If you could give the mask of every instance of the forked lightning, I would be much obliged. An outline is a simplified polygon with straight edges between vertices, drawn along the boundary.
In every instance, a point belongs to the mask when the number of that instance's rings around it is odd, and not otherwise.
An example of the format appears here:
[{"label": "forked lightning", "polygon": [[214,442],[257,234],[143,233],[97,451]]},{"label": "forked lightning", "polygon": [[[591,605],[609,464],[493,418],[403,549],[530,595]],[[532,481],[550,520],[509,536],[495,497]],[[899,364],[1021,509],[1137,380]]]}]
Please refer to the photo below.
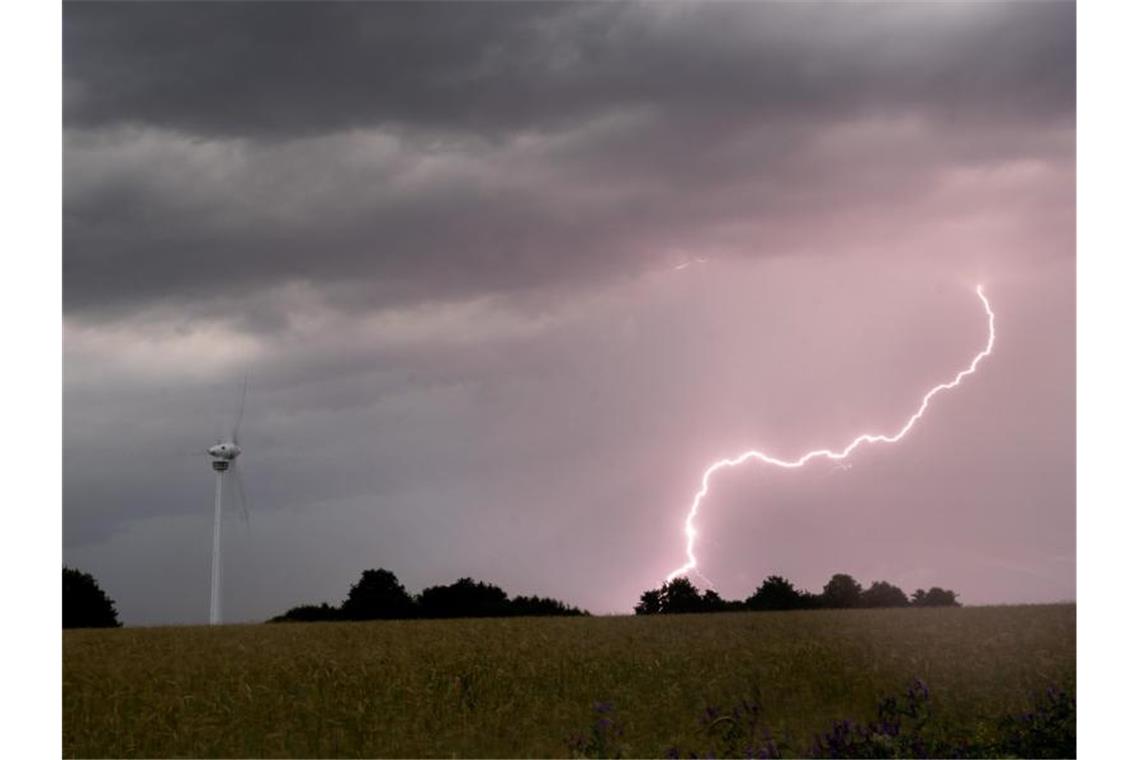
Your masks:
[{"label": "forked lightning", "polygon": [[898,431],[891,435],[863,433],[857,437],[840,450],[820,449],[812,450],[793,460],[783,460],[757,450],[749,450],[731,458],[722,459],[713,463],[704,471],[700,489],[694,496],[684,524],[687,562],[673,571],[665,578],[667,582],[691,572],[699,576],[698,563],[694,548],[697,535],[695,522],[702,504],[710,489],[711,479],[714,474],[723,469],[737,466],[754,460],[786,469],[794,469],[802,467],[812,460],[824,458],[836,461],[844,460],[864,443],[895,443],[904,437],[925,413],[932,398],[942,392],[957,387],[964,378],[974,373],[981,361],[992,353],[995,340],[995,316],[981,286],[977,285],[976,292],[983,305],[988,318],[988,338],[985,348],[975,356],[969,366],[957,374],[952,381],[940,384],[932,388],[924,395],[918,408]]}]

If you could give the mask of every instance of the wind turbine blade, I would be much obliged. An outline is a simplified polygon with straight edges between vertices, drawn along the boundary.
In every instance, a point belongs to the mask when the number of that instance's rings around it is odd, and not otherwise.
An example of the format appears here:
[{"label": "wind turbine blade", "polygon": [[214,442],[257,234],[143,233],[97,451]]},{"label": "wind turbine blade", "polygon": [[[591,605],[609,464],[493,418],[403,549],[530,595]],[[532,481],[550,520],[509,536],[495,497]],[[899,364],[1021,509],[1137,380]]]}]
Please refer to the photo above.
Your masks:
[{"label": "wind turbine blade", "polygon": [[243,476],[241,470],[236,461],[230,466],[238,497],[238,501],[242,517],[248,529],[250,522]]},{"label": "wind turbine blade", "polygon": [[243,381],[242,391],[238,411],[232,430],[230,439],[236,444],[238,441],[238,436],[244,410],[244,406],[248,382],[248,374]]},{"label": "wind turbine blade", "polygon": [[221,443],[225,440],[228,412],[218,404],[213,411],[213,416],[215,417],[216,439],[215,443]]}]

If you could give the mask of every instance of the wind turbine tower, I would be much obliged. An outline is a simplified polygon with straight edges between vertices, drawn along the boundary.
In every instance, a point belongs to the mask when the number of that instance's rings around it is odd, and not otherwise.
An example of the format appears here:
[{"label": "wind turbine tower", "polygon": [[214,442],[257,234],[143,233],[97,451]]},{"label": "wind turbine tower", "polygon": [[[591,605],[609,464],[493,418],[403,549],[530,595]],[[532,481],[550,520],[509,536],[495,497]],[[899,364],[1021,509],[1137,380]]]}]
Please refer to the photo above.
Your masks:
[{"label": "wind turbine tower", "polygon": [[242,450],[239,445],[239,430],[243,412],[247,385],[243,383],[241,400],[236,418],[227,440],[220,440],[206,451],[215,475],[215,505],[214,516],[210,607],[209,621],[212,626],[221,623],[222,568],[221,553],[221,535],[223,496],[227,479],[234,479],[238,487],[243,513],[248,521],[248,516],[245,512],[244,488],[240,472],[237,467],[237,459]]}]

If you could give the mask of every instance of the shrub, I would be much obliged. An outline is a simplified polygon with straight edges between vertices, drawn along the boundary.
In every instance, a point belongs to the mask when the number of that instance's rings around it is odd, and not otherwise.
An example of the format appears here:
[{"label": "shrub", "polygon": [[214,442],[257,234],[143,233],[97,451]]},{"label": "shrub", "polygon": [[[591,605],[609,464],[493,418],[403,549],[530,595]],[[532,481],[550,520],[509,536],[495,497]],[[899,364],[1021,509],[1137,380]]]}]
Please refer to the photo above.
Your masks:
[{"label": "shrub", "polygon": [[273,618],[268,622],[316,622],[342,620],[343,616],[340,609],[325,603],[318,605],[302,605],[292,608],[283,614]]},{"label": "shrub", "polygon": [[1072,692],[1061,689],[1050,688],[1036,698],[1033,709],[1018,715],[1004,717],[999,724],[999,738],[992,749],[993,756],[1003,756],[1045,758],[1076,758],[1076,699]]},{"label": "shrub", "polygon": [[93,576],[75,569],[64,567],[62,573],[62,628],[82,628],[121,627],[114,602],[100,587]]},{"label": "shrub", "polygon": [[614,706],[612,702],[597,702],[593,705],[594,721],[587,733],[574,735],[567,743],[573,757],[602,758],[622,758],[621,739],[624,733],[621,724],[613,718]]},{"label": "shrub", "polygon": [[[775,740],[761,721],[761,705],[757,688],[728,710],[715,706],[706,707],[698,721],[698,748],[669,747],[663,753],[666,758],[779,758],[785,755],[819,758],[979,758],[996,757],[1019,758],[1070,758],[1076,756],[1076,702],[1073,693],[1052,687],[1035,699],[1033,708],[1023,714],[1002,716],[997,721],[997,735],[951,741],[926,731],[931,715],[929,688],[922,679],[914,679],[902,696],[887,696],[879,702],[876,719],[865,724],[848,719],[833,721],[827,732],[817,735],[808,752],[795,752]],[[615,720],[613,703],[595,703],[595,722],[589,731],[572,737],[567,744],[575,757],[621,757],[621,725]]]}]

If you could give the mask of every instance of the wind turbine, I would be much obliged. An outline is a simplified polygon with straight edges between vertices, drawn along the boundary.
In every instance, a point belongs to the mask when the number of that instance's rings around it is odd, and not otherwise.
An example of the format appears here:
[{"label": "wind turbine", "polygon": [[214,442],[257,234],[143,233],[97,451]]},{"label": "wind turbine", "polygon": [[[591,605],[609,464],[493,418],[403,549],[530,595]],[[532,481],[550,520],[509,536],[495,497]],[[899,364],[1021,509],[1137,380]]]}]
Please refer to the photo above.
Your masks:
[{"label": "wind turbine", "polygon": [[209,621],[212,626],[221,623],[221,532],[223,493],[226,480],[231,478],[237,485],[243,516],[248,522],[243,481],[236,461],[242,451],[239,445],[239,432],[244,407],[247,384],[247,379],[243,384],[240,404],[234,423],[227,439],[219,438],[218,442],[206,450],[216,479],[215,490],[215,507],[213,533],[210,610]]}]

